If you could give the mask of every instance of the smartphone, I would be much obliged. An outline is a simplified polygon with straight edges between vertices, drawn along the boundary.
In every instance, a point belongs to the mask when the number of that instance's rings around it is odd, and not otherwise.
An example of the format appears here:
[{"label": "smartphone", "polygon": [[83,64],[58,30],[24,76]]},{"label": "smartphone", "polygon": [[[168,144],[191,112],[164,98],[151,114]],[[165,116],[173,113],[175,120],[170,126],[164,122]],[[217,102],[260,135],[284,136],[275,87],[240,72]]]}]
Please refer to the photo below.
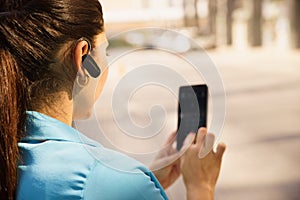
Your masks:
[{"label": "smartphone", "polygon": [[208,89],[207,85],[196,85],[192,86],[185,86],[180,88],[179,93],[178,117],[178,121],[177,144],[177,149],[178,151],[182,148],[184,140],[190,132],[197,133],[198,129],[202,127],[207,127],[207,118],[208,96]]}]

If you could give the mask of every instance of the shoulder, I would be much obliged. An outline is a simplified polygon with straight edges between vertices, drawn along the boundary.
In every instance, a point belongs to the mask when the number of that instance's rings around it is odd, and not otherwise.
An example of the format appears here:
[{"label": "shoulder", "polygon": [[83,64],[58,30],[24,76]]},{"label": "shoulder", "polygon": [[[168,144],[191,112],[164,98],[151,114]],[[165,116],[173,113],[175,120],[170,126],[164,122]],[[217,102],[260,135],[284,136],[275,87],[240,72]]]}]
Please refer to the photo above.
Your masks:
[{"label": "shoulder", "polygon": [[18,199],[113,199],[166,199],[164,191],[155,177],[146,167],[137,161],[127,156],[112,150],[106,148],[82,134],[78,131],[54,119],[39,113],[32,113],[33,121],[27,126],[26,135],[19,143],[22,160],[18,167],[19,171],[19,181],[17,193]]},{"label": "shoulder", "polygon": [[84,193],[84,199],[108,199],[106,200],[121,199],[127,200],[136,199],[153,199],[157,200],[164,199],[168,199],[163,189],[158,181],[151,171],[141,164],[135,160],[119,153],[114,151],[108,150],[110,157],[109,159],[97,159],[97,162],[91,171],[87,179],[86,186]]},{"label": "shoulder", "polygon": [[121,153],[103,147],[99,148],[90,146],[85,150],[96,160],[95,164],[87,177],[86,186],[84,190],[84,199],[129,199],[168,199],[162,187],[156,178],[150,170],[138,161]]},{"label": "shoulder", "polygon": [[37,144],[19,143],[20,147],[25,147],[26,151],[22,150],[24,161],[23,165],[19,165],[20,177],[18,194],[22,197],[31,197],[26,199],[34,199],[39,196],[42,200],[45,194],[48,199],[109,199],[165,199],[167,198],[161,186],[153,174],[141,163],[123,154],[103,147],[99,145],[98,146],[82,143],[77,143],[66,141],[49,141],[42,144]]}]

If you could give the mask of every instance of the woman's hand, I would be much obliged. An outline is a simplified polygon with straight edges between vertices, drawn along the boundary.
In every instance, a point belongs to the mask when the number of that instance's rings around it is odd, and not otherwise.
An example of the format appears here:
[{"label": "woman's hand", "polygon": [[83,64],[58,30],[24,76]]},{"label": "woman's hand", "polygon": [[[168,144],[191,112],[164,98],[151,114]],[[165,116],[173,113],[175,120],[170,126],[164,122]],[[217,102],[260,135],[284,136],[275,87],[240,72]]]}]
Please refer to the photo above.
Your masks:
[{"label": "woman's hand", "polygon": [[164,189],[166,189],[170,186],[177,180],[181,173],[180,166],[180,154],[173,148],[173,144],[176,137],[176,133],[175,131],[168,139],[163,147],[164,147],[158,154],[154,161],[150,167]]},{"label": "woman's hand", "polygon": [[[187,191],[187,195],[189,200],[194,199],[213,200],[215,186],[219,175],[222,161],[223,154],[226,148],[226,144],[219,144],[217,148],[217,152],[213,152],[213,146],[215,138],[213,134],[207,134],[207,130],[205,128],[201,128],[198,132],[195,144],[190,145],[181,159],[181,170]],[[188,136],[191,140],[195,138],[195,134],[191,134]]]}]

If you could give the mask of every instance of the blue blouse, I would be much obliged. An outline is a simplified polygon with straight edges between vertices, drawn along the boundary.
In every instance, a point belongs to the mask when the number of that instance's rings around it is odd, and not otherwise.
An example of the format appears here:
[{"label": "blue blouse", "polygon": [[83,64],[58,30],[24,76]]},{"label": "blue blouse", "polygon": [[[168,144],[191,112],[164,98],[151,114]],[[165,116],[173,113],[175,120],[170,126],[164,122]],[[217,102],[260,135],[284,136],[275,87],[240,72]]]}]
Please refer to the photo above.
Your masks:
[{"label": "blue blouse", "polygon": [[29,119],[27,125],[26,136],[18,143],[22,160],[18,167],[18,173],[19,181],[17,191],[17,200],[66,200],[70,199],[74,200],[79,199],[96,200],[140,200],[144,199],[155,200],[160,200],[167,199],[165,192],[151,171],[135,160],[117,152],[105,148],[98,143],[86,137],[71,127],[55,119],[37,112],[28,112]]}]

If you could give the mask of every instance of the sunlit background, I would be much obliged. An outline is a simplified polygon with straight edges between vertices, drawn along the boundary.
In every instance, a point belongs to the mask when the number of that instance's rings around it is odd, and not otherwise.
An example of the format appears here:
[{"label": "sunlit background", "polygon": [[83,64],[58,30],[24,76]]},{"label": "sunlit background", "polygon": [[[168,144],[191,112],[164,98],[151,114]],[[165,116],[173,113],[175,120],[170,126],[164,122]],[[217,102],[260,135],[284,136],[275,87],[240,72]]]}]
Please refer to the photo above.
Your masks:
[{"label": "sunlit background", "polygon": [[111,0],[102,2],[107,29],[109,34],[132,28],[152,26],[159,27],[170,28],[186,32],[187,34],[211,47],[218,46],[231,45],[237,48],[244,48],[250,46],[259,46],[284,48],[295,47],[299,47],[299,37],[296,32],[299,31],[299,9],[298,1],[288,0],[162,0],[158,1],[142,0],[127,0],[123,1]]},{"label": "sunlit background", "polygon": [[[225,200],[257,199],[262,200],[295,200],[300,198],[300,174],[299,170],[300,158],[300,42],[300,0],[294,0],[120,0],[102,0],[107,36],[111,37],[122,32],[143,27],[156,27],[172,29],[194,40],[205,50],[218,69],[222,77],[226,91],[227,101],[226,107],[227,113],[225,124],[220,140],[225,141],[228,146],[216,191],[216,199]],[[133,145],[124,138],[115,134],[117,130],[113,126],[113,116],[109,115],[112,105],[110,97],[113,89],[113,85],[119,82],[135,65],[139,65],[150,60],[160,62],[167,62],[169,66],[183,67],[178,59],[170,60],[162,54],[157,54],[152,50],[130,55],[118,61],[111,69],[107,84],[97,106],[97,117],[100,122],[105,124],[106,135],[111,134],[111,140],[122,146],[130,146],[134,149]],[[176,97],[163,89],[144,88],[130,105],[133,120],[142,125],[149,123],[148,114],[144,108],[154,104],[160,103],[167,106],[166,120],[162,138],[166,138],[177,127],[177,116]],[[109,51],[116,52],[133,45],[147,45],[147,34],[141,33],[127,36],[120,40],[110,40],[111,47]],[[166,191],[171,199],[178,200],[185,199],[185,189],[181,179]],[[178,52],[189,53],[197,59],[201,59],[200,55],[202,50],[187,42],[179,45]],[[101,142],[101,137],[95,131],[95,118],[86,123],[84,132],[95,139]],[[161,43],[169,43],[175,39],[171,36],[162,34],[157,36]],[[159,138],[155,144],[147,144],[158,149],[163,141]],[[185,74],[192,73],[183,69]],[[199,77],[199,84],[204,81]]]}]

